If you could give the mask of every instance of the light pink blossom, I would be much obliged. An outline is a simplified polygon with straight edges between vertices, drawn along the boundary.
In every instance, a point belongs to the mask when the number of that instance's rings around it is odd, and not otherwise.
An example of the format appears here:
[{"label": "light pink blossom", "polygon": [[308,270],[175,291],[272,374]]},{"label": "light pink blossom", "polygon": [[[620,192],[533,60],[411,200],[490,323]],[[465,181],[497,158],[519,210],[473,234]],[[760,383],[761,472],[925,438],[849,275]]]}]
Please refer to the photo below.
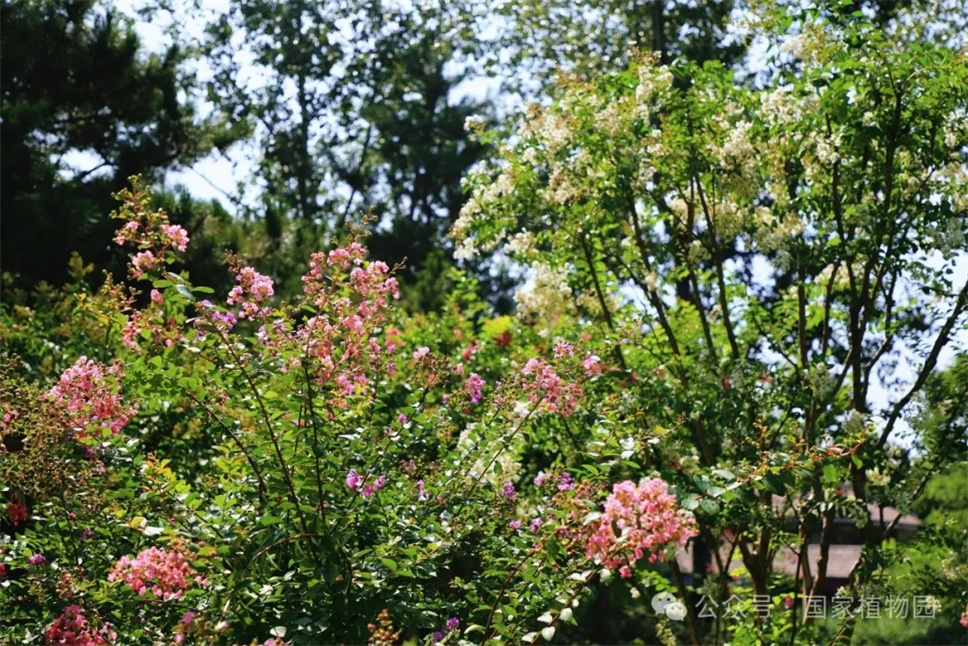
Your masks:
[{"label": "light pink blossom", "polygon": [[603,514],[592,527],[592,532],[586,545],[586,557],[598,560],[608,568],[619,568],[624,579],[632,575],[630,566],[648,554],[650,563],[664,557],[664,550],[672,545],[684,546],[687,540],[698,533],[696,522],[693,515],[679,506],[674,495],[668,493],[668,484],[659,478],[643,479],[638,485],[630,480],[616,483],[606,502]]},{"label": "light pink blossom", "polygon": [[142,596],[150,592],[156,597],[163,600],[180,599],[185,591],[195,583],[206,587],[209,583],[191,567],[185,553],[180,549],[164,550],[152,547],[141,552],[135,557],[124,556],[115,563],[107,577],[110,582],[121,581],[127,584],[130,589]]}]

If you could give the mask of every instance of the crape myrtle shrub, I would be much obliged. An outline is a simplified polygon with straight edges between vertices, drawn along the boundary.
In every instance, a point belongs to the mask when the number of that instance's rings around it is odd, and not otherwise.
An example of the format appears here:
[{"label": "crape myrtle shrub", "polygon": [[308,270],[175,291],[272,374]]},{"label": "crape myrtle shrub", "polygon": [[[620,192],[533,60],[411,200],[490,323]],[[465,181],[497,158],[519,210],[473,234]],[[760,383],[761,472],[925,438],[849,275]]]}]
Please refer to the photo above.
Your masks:
[{"label": "crape myrtle shrub", "polygon": [[[116,358],[104,362],[81,356],[51,385],[28,384],[13,361],[3,371],[1,470],[5,512],[0,574],[4,634],[16,641],[44,643],[282,643],[432,641],[549,641],[569,621],[603,571],[631,579],[637,570],[670,557],[696,533],[696,517],[679,504],[677,491],[687,482],[662,479],[628,457],[614,420],[587,404],[608,369],[590,338],[580,343],[550,342],[506,319],[490,322],[479,336],[465,313],[475,311],[472,285],[453,296],[453,305],[431,329],[398,316],[395,270],[366,257],[360,238],[314,256],[298,303],[275,303],[272,280],[249,267],[236,267],[237,284],[220,304],[171,269],[189,243],[185,231],[148,207],[148,194],[136,183],[120,195],[118,243],[131,246],[130,277],[146,296],[110,281],[85,307],[120,344]],[[202,458],[188,451],[146,452],[143,428],[173,406],[203,417],[200,431],[218,452]]]}]

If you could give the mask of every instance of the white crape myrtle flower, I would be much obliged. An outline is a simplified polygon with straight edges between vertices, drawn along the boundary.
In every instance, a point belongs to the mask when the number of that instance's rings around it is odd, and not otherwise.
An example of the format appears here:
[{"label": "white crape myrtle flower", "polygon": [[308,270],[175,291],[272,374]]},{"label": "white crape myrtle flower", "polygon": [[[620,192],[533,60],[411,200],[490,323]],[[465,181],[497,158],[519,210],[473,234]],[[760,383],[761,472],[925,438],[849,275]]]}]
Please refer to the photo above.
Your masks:
[{"label": "white crape myrtle flower", "polygon": [[510,450],[502,450],[492,464],[493,454],[487,453],[472,465],[468,474],[470,481],[480,478],[485,482],[497,488],[507,481],[513,482],[517,481],[521,466],[517,458],[516,451]]},{"label": "white crape myrtle flower", "polygon": [[867,471],[867,478],[870,485],[877,486],[885,486],[889,485],[891,481],[891,477],[889,473],[882,473],[879,466]]},{"label": "white crape myrtle flower", "polygon": [[541,636],[547,641],[551,641],[553,638],[556,631],[555,627],[551,626],[547,626],[541,630]]},{"label": "white crape myrtle flower", "polygon": [[532,232],[526,230],[510,235],[504,247],[505,252],[511,254],[525,254],[534,251],[535,238]]},{"label": "white crape myrtle flower", "polygon": [[470,260],[476,257],[478,253],[475,240],[474,238],[469,237],[463,239],[455,251],[454,256],[455,260]]},{"label": "white crape myrtle flower", "polygon": [[515,294],[514,298],[518,306],[517,310],[518,316],[523,318],[532,316],[541,323],[549,325],[559,316],[569,311],[572,303],[572,290],[568,284],[568,275],[566,270],[551,267],[541,262],[533,263],[534,278]]},{"label": "white crape myrtle flower", "polygon": [[630,436],[623,439],[620,443],[623,450],[620,456],[624,459],[628,459],[632,457],[635,453],[635,440]]},{"label": "white crape myrtle flower", "polygon": [[573,612],[571,608],[565,607],[560,613],[560,619],[565,622],[570,621],[573,617]]},{"label": "white crape myrtle flower", "polygon": [[636,102],[641,106],[646,105],[652,101],[655,95],[671,88],[674,78],[668,67],[663,65],[658,66],[650,62],[644,62],[638,67],[639,82],[635,94]]},{"label": "white crape myrtle flower", "polygon": [[550,156],[554,156],[569,144],[574,135],[570,125],[563,116],[553,113],[545,113],[540,128],[537,133],[543,142],[547,151]]}]

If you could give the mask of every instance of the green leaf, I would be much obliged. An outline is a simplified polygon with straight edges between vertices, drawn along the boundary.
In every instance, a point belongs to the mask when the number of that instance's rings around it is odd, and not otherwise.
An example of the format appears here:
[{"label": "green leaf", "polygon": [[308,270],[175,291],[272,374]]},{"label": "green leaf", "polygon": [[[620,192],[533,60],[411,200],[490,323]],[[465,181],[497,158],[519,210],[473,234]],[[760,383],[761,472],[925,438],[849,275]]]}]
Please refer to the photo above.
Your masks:
[{"label": "green leaf", "polygon": [[831,483],[835,483],[839,480],[836,467],[832,464],[826,464],[823,468],[823,476],[826,481]]},{"label": "green leaf", "polygon": [[387,558],[380,558],[380,562],[392,572],[395,572],[398,568],[397,563],[391,559]]},{"label": "green leaf", "polygon": [[718,513],[720,509],[718,502],[712,499],[708,498],[704,498],[699,503],[702,509],[707,513],[712,515]]},{"label": "green leaf", "polygon": [[765,478],[766,484],[769,490],[773,493],[781,496],[785,494],[786,489],[782,479],[776,473],[766,473]]},{"label": "green leaf", "polygon": [[187,286],[183,285],[177,285],[175,287],[179,294],[180,294],[192,302],[196,300],[191,290]]},{"label": "green leaf", "polygon": [[736,479],[736,477],[731,471],[724,469],[713,469],[712,473],[728,481],[732,481]]}]

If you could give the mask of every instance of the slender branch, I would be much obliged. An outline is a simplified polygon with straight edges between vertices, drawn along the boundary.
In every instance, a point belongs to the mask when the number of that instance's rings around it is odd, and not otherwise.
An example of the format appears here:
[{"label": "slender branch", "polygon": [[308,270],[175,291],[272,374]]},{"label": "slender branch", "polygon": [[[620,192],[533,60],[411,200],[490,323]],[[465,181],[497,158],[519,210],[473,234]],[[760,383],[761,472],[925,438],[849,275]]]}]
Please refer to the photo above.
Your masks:
[{"label": "slender branch", "polygon": [[[605,320],[610,331],[614,332],[614,321],[608,306],[595,266],[591,248],[584,236],[580,236],[579,240],[584,252],[585,258],[591,274],[596,292]],[[623,355],[620,344],[616,344],[615,349],[615,354],[621,365],[623,370],[627,372],[628,368]]]},{"label": "slender branch", "polygon": [[915,382],[907,393],[895,405],[887,421],[877,444],[878,448],[883,448],[901,413],[916,393],[921,390],[936,365],[941,351],[947,343],[955,324],[968,305],[968,280],[961,290],[953,310],[945,322]]},{"label": "slender branch", "polygon": [[257,479],[258,483],[260,502],[265,503],[267,491],[264,480],[258,465],[239,438],[211,409],[208,405],[201,401],[190,391],[182,387],[183,392],[199,406],[203,408],[212,420],[220,426],[236,444],[247,460]]},{"label": "slender branch", "polygon": [[721,251],[716,236],[714,225],[701,183],[696,177],[695,182],[697,190],[709,230],[713,253],[713,258],[716,271],[720,297],[720,305],[723,315],[723,321],[734,359],[740,359],[738,344],[730,316],[723,268]]}]

